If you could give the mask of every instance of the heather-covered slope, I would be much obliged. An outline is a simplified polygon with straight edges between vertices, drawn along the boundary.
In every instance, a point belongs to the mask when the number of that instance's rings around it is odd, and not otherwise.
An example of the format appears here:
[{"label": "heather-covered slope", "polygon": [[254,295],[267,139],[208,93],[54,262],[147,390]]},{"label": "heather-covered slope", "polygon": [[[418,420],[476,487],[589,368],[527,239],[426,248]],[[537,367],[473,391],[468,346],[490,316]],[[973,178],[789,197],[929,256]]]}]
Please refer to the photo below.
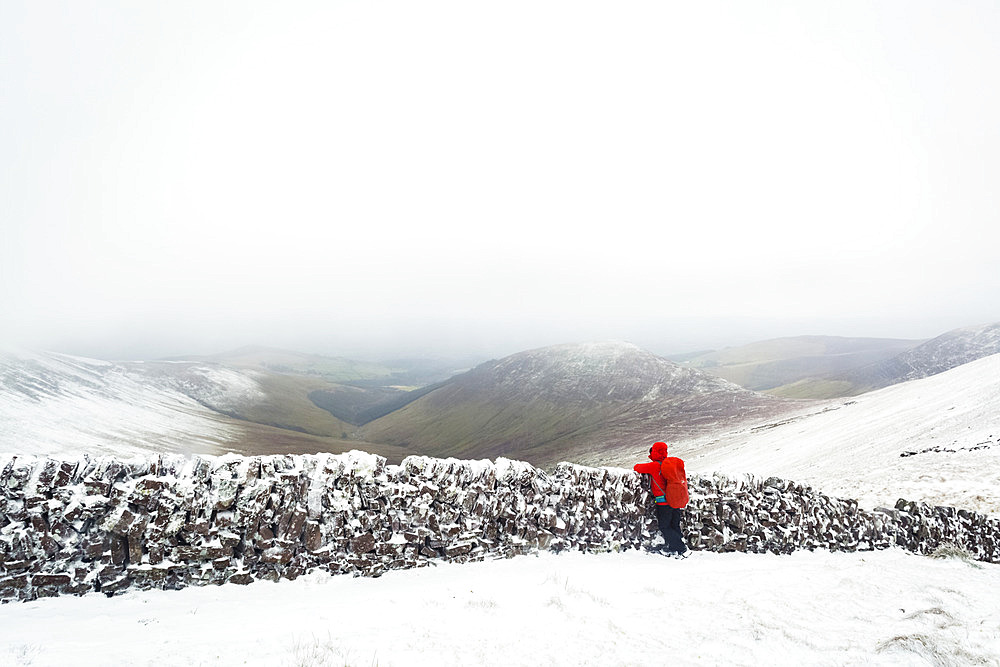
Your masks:
[{"label": "heather-covered slope", "polygon": [[731,383],[702,372],[680,366],[627,343],[610,342],[548,347],[524,352],[478,366],[401,409],[367,425],[362,432],[366,440],[404,447],[421,454],[470,458],[505,456],[545,465],[564,460],[583,462],[598,458],[601,453],[657,439],[690,436],[705,427],[739,423],[743,420],[792,410],[795,404],[745,390]]}]

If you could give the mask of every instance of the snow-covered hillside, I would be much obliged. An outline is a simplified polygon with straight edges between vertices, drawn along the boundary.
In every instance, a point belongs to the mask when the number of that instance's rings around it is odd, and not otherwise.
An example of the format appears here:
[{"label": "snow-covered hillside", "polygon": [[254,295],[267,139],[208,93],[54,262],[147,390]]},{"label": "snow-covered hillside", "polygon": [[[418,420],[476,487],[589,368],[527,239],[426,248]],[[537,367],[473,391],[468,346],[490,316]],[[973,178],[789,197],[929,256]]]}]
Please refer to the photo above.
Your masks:
[{"label": "snow-covered hillside", "polygon": [[863,507],[894,504],[899,497],[941,505],[950,505],[995,515],[1000,514],[1000,355],[993,355],[927,378],[906,382],[850,399],[822,402],[792,418],[674,444],[672,452],[686,460],[688,472],[720,471],[731,474],[750,473],[779,476],[809,484],[830,495],[858,499]]},{"label": "snow-covered hillside", "polygon": [[240,372],[212,366],[183,363],[135,363],[119,364],[57,354],[7,350],[0,353],[0,450],[28,454],[67,454],[84,451],[93,455],[110,454],[121,456],[152,451],[185,452],[197,444],[219,444],[238,436],[240,428],[220,413],[260,396],[260,390],[250,372]]},{"label": "snow-covered hillside", "polygon": [[992,323],[987,325],[966,327],[947,332],[899,356],[900,361],[906,364],[911,369],[903,379],[915,379],[935,374],[992,354],[1000,353],[1000,323]]},{"label": "snow-covered hillside", "polygon": [[1000,613],[994,599],[1000,584],[1000,568],[956,559],[939,560],[891,550],[865,553],[798,552],[789,556],[697,553],[683,562],[641,552],[523,556],[514,559],[390,572],[377,579],[336,577],[317,572],[289,581],[136,592],[109,599],[100,594],[46,599],[0,606],[0,664],[32,667],[72,665],[301,665],[307,667],[455,665],[744,665],[992,665],[1000,663]]},{"label": "snow-covered hillside", "polygon": [[902,382],[928,377],[1000,352],[1000,322],[991,324],[954,329],[883,361],[859,367],[845,373],[830,376],[826,379],[835,383],[846,382],[855,389],[852,394],[890,386]]}]

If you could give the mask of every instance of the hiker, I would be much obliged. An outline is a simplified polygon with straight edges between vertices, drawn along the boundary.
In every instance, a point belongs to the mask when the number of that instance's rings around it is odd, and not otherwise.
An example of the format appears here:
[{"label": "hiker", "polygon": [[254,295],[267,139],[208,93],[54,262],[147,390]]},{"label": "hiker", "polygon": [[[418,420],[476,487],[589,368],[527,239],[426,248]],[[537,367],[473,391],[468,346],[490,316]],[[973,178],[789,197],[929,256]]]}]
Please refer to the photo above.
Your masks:
[{"label": "hiker", "polygon": [[684,557],[688,549],[684,543],[680,529],[681,511],[688,503],[689,497],[683,459],[668,456],[668,444],[656,441],[650,449],[649,454],[650,462],[637,464],[633,467],[636,472],[650,475],[652,492],[654,497],[658,526],[664,538],[666,554]]}]

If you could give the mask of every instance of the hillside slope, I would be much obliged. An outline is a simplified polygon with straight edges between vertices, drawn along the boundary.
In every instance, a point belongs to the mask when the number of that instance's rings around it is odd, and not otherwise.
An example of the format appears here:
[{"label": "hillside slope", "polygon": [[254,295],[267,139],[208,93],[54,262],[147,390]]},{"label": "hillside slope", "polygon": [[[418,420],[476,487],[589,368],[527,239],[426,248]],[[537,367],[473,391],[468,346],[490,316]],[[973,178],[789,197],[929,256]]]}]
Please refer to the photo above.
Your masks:
[{"label": "hillside slope", "polygon": [[398,450],[342,439],[349,426],[312,404],[307,395],[321,381],[186,362],[114,363],[51,353],[8,350],[0,353],[0,451],[41,455],[83,452],[124,456],[151,451],[212,454],[234,452],[247,454],[337,452],[363,447],[395,459],[403,455]]},{"label": "hillside slope", "polygon": [[625,342],[556,346],[524,352],[478,366],[401,409],[368,424],[361,432],[366,440],[409,448],[415,453],[466,458],[506,456],[545,465],[564,460],[585,462],[624,445],[695,433],[708,425],[729,424],[790,410],[794,404],[751,392],[714,376],[679,366]]},{"label": "hillside slope", "polygon": [[[997,515],[1000,510],[1000,355],[992,355],[930,377],[899,384],[850,399],[822,402],[787,418],[677,442],[672,450],[686,460],[688,472],[718,471],[733,474],[748,473],[789,478],[812,485],[830,495],[860,499],[864,506],[893,505],[899,497],[966,508]],[[637,448],[630,456],[607,461],[620,466],[645,453]]]}]

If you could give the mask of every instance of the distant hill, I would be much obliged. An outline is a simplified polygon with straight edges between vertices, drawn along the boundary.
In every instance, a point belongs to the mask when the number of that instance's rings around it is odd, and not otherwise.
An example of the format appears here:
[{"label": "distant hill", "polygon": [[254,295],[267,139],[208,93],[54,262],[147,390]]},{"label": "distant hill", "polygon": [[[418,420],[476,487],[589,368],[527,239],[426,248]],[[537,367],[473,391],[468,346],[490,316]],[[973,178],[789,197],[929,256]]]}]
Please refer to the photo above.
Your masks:
[{"label": "distant hill", "polygon": [[708,425],[731,424],[792,409],[793,403],[755,393],[698,370],[682,367],[630,344],[612,342],[548,347],[515,354],[500,360],[488,362],[450,380],[402,408],[368,424],[360,431],[366,440],[407,448],[415,453],[466,458],[512,457],[543,465],[563,460],[580,460],[619,447],[690,434]]},{"label": "distant hill", "polygon": [[850,370],[888,360],[920,344],[923,341],[879,338],[853,338],[826,336],[799,336],[766,340],[742,346],[704,353],[685,360],[683,365],[702,370],[735,383],[745,388],[793,398],[825,398],[857,394],[860,390],[846,378],[830,380],[830,376],[839,376]]},{"label": "distant hill", "polygon": [[992,324],[955,329],[904,351],[893,357],[823,378],[806,380],[781,388],[773,394],[797,397],[821,397],[826,388],[839,386],[840,392],[836,396],[851,396],[908,381],[932,376],[990,355],[1000,353],[1000,322]]},{"label": "distant hill", "polygon": [[193,361],[215,363],[238,368],[251,368],[280,373],[315,376],[336,383],[389,377],[398,370],[381,364],[353,360],[340,357],[333,357],[258,346],[249,346],[230,351],[216,354],[172,358],[172,361]]}]

